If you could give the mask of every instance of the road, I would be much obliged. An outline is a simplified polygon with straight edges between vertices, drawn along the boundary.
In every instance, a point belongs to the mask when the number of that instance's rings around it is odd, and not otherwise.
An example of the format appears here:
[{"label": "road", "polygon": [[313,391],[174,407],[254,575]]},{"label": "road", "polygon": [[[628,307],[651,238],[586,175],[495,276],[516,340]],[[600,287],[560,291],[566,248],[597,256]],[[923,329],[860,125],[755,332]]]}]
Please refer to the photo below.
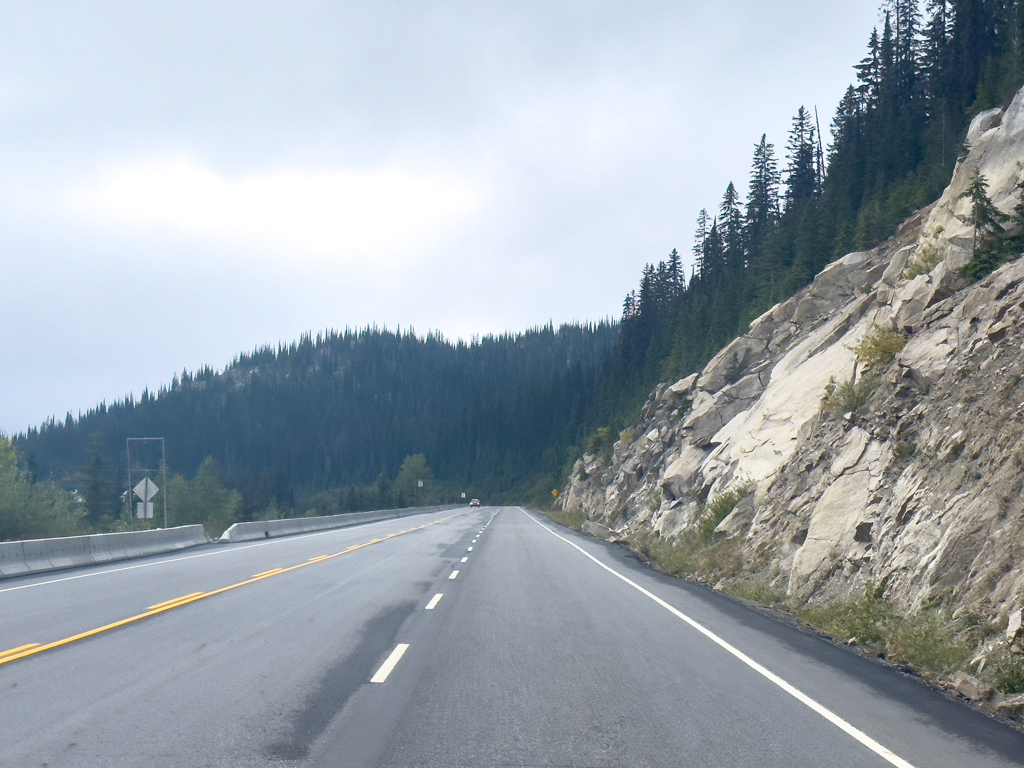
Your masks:
[{"label": "road", "polygon": [[1024,766],[1024,737],[922,685],[712,592],[650,571],[616,547],[576,535],[518,507],[432,513],[338,530],[0,581],[0,649],[25,649],[0,656],[0,766],[342,766],[466,766],[851,766]]}]

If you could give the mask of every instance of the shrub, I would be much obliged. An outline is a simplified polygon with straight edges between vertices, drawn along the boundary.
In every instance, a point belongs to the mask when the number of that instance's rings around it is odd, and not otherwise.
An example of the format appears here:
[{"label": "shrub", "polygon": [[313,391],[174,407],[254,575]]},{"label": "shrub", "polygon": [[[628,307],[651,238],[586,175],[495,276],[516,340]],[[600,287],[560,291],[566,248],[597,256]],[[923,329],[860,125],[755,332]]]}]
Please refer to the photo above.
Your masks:
[{"label": "shrub", "polygon": [[613,443],[611,436],[611,431],[609,427],[602,427],[597,429],[590,436],[586,445],[586,453],[600,456],[604,458],[607,464],[610,461],[612,455]]},{"label": "shrub", "polygon": [[857,361],[869,367],[890,364],[906,344],[906,337],[894,329],[876,325],[867,333],[854,350]]},{"label": "shrub", "polygon": [[800,611],[798,615],[809,624],[829,634],[845,641],[856,640],[859,644],[881,648],[889,634],[889,623],[892,617],[892,610],[887,602],[875,596],[872,589],[868,588],[860,599],[855,601],[818,606]]},{"label": "shrub", "polygon": [[912,279],[922,274],[928,274],[936,267],[941,259],[938,250],[934,245],[929,243],[918,248],[908,265],[905,275],[908,280]]},{"label": "shrub", "polygon": [[576,531],[580,531],[584,523],[588,521],[588,516],[583,512],[579,510],[570,511],[557,509],[542,512],[549,518],[559,524]]},{"label": "shrub", "polygon": [[972,649],[980,639],[978,628],[970,625],[970,620],[955,621],[942,609],[928,609],[908,616],[902,614],[876,592],[870,582],[859,600],[809,608],[797,612],[801,619],[824,632],[847,642],[854,641],[895,662],[908,664],[926,675],[946,675],[964,667],[970,659]]},{"label": "shrub", "polygon": [[887,640],[887,654],[891,660],[909,663],[922,671],[937,674],[948,674],[961,668],[970,658],[971,648],[955,638],[956,626],[944,612],[934,609],[921,612],[911,617],[894,617],[890,621],[890,634]]},{"label": "shrub", "polygon": [[899,461],[909,461],[916,453],[917,447],[914,442],[904,440],[897,442],[894,448],[894,456]]},{"label": "shrub", "polygon": [[731,513],[739,502],[751,493],[751,489],[744,485],[721,494],[706,504],[697,526],[700,540],[706,544],[712,543],[715,528]]},{"label": "shrub", "polygon": [[991,678],[994,685],[1007,694],[1015,694],[1024,693],[1024,658],[1011,656],[1000,660],[994,666]]},{"label": "shrub", "polygon": [[832,378],[826,388],[821,404],[823,410],[834,415],[840,415],[850,412],[857,412],[867,404],[878,387],[879,383],[878,377],[867,373],[858,380],[853,376],[849,380],[837,383]]}]

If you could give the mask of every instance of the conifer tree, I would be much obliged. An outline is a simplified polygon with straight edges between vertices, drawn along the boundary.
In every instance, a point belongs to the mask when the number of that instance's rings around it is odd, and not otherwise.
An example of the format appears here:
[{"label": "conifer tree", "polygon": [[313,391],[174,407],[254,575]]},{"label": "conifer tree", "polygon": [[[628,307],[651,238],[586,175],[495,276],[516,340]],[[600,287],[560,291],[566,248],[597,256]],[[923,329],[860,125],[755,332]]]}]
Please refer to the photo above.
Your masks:
[{"label": "conifer tree", "polygon": [[779,198],[778,194],[780,177],[774,152],[774,145],[766,141],[766,135],[763,134],[759,144],[755,145],[745,217],[745,237],[749,251],[756,255],[765,237],[779,219]]},{"label": "conifer tree", "polygon": [[685,291],[685,272],[681,260],[681,256],[676,249],[673,249],[669,255],[667,265],[670,295],[675,299]]},{"label": "conifer tree", "polygon": [[725,191],[719,207],[719,214],[718,218],[720,234],[724,250],[727,266],[734,273],[743,266],[743,218],[741,213],[739,195],[731,181]]},{"label": "conifer tree", "polygon": [[854,67],[857,79],[860,84],[857,89],[866,104],[872,105],[877,101],[882,69],[880,51],[880,41],[876,27],[871,34],[868,45],[868,56],[863,59]]},{"label": "conifer tree", "polygon": [[699,273],[703,273],[703,263],[705,246],[705,242],[707,237],[709,217],[706,209],[701,209],[698,215],[697,221],[697,225],[694,237],[694,244],[692,248],[692,252],[695,264]]},{"label": "conifer tree", "polygon": [[718,229],[717,220],[714,220],[705,240],[701,264],[702,268],[702,280],[705,281],[709,290],[724,276],[725,268],[725,252],[721,236]]},{"label": "conifer tree", "polygon": [[995,207],[987,195],[988,187],[987,182],[979,168],[975,168],[970,185],[960,196],[961,199],[971,199],[971,212],[969,220],[973,228],[973,252],[977,253],[979,242],[983,243],[991,236],[1000,234],[1004,231],[1002,225],[1010,219]]},{"label": "conifer tree", "polygon": [[786,211],[792,210],[804,201],[814,196],[818,186],[815,129],[809,114],[802,105],[794,118],[787,145],[788,159],[786,185]]}]

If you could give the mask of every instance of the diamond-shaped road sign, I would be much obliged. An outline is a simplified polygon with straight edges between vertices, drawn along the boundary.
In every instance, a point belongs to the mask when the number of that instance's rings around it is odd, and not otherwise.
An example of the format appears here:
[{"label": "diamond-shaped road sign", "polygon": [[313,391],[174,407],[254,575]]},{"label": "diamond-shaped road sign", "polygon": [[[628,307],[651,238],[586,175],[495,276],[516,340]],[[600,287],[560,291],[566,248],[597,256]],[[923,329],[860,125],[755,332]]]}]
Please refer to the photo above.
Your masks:
[{"label": "diamond-shaped road sign", "polygon": [[144,478],[134,489],[135,494],[145,502],[149,502],[155,496],[159,489],[149,478]]}]

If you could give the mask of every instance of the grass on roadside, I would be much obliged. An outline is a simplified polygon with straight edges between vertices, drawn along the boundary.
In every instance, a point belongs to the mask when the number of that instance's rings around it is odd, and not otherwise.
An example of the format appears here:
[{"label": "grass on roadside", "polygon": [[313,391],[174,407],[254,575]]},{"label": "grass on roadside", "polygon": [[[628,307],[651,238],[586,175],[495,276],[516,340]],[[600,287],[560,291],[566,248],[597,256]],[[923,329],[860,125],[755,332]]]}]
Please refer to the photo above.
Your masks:
[{"label": "grass on roadside", "polygon": [[557,509],[549,509],[547,510],[541,510],[543,514],[553,521],[559,524],[576,531],[580,531],[584,523],[588,521],[588,517],[583,511],[569,511]]},{"label": "grass on roadside", "polygon": [[939,677],[964,668],[977,644],[994,630],[968,617],[954,621],[942,608],[927,609],[911,615],[902,614],[888,601],[876,594],[870,585],[858,600],[804,608],[796,611],[796,615],[811,626],[844,642],[862,646],[892,662],[908,665],[926,677]]}]

